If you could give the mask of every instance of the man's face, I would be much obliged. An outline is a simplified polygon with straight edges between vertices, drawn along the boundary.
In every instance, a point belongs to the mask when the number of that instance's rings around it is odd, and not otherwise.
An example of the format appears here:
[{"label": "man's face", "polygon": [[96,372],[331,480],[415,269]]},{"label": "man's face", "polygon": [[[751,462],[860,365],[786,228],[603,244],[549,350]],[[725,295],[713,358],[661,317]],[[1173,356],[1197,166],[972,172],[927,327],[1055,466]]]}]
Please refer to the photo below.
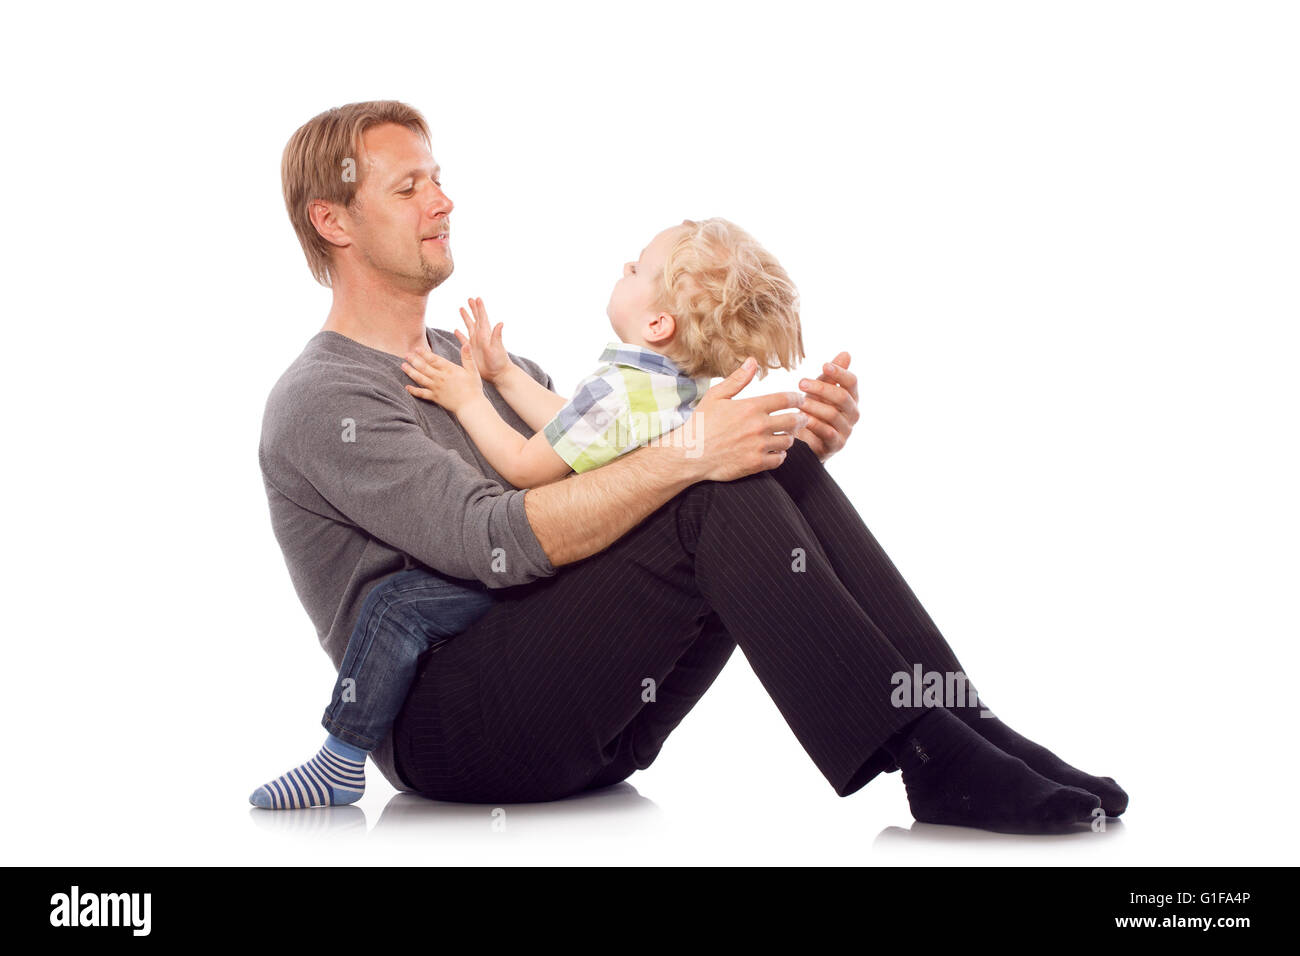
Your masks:
[{"label": "man's face", "polygon": [[454,205],[441,189],[441,172],[419,134],[398,124],[386,124],[371,128],[363,134],[362,170],[356,203],[344,213],[353,246],[341,252],[355,255],[359,263],[391,282],[416,294],[426,294],[449,277],[454,269],[449,240],[449,215]]},{"label": "man's face", "polygon": [[656,235],[641,253],[638,260],[625,263],[622,276],[614,286],[607,308],[607,313],[613,329],[621,341],[637,344],[644,325],[658,314],[654,307],[663,285],[662,273],[668,253],[681,231],[681,227],[672,227]]}]

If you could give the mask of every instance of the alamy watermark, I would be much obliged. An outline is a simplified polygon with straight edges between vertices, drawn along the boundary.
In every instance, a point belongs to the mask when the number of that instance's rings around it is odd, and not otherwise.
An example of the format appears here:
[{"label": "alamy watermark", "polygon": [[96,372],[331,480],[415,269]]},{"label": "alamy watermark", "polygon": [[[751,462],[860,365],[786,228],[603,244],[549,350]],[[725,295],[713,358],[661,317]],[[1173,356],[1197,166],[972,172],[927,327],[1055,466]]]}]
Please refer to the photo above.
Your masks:
[{"label": "alamy watermark", "polygon": [[78,885],[73,885],[68,893],[56,893],[51,898],[50,924],[56,927],[130,927],[134,936],[148,936],[151,929],[151,893],[82,893]]},{"label": "alamy watermark", "polygon": [[916,663],[911,671],[897,671],[891,677],[891,684],[895,685],[891,695],[891,705],[897,708],[912,707],[980,708],[980,718],[991,718],[995,716],[992,711],[982,706],[976,690],[962,671],[924,671],[921,663]]}]

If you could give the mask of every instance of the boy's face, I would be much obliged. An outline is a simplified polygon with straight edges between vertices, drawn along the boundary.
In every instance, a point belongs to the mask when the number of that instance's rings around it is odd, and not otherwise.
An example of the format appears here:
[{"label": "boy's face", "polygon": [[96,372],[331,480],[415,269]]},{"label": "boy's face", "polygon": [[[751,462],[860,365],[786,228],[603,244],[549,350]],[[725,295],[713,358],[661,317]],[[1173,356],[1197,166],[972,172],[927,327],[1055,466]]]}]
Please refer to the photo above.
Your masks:
[{"label": "boy's face", "polygon": [[614,286],[607,308],[607,313],[613,329],[620,341],[640,345],[659,345],[672,336],[671,317],[654,309],[662,287],[662,274],[669,249],[682,231],[682,226],[668,228],[655,236],[642,252],[636,261],[625,263],[622,277]]}]

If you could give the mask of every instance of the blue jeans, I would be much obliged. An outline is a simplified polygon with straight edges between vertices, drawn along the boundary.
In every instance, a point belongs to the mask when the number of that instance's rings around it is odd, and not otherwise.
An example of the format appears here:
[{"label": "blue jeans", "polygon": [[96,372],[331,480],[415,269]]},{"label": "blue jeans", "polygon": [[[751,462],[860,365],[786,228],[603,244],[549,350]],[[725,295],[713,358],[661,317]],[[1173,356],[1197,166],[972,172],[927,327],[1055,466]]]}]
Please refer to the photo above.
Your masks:
[{"label": "blue jeans", "polygon": [[404,702],[413,680],[419,655],[465,630],[498,600],[482,582],[443,577],[421,567],[396,573],[373,588],[364,601],[341,665],[330,704],[324,712],[322,723],[330,734],[369,752],[382,742]]}]

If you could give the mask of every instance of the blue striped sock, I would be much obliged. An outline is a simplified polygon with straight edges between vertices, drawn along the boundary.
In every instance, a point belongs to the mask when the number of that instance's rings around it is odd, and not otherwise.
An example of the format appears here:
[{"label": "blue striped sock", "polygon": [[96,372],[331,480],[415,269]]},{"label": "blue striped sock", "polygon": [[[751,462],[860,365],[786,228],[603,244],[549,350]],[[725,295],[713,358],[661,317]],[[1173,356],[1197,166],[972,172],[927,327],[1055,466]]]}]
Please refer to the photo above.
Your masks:
[{"label": "blue striped sock", "polygon": [[317,755],[307,762],[257,789],[249,797],[251,805],[268,809],[293,809],[351,804],[360,799],[365,790],[364,768],[367,752],[329,734],[325,744]]}]

